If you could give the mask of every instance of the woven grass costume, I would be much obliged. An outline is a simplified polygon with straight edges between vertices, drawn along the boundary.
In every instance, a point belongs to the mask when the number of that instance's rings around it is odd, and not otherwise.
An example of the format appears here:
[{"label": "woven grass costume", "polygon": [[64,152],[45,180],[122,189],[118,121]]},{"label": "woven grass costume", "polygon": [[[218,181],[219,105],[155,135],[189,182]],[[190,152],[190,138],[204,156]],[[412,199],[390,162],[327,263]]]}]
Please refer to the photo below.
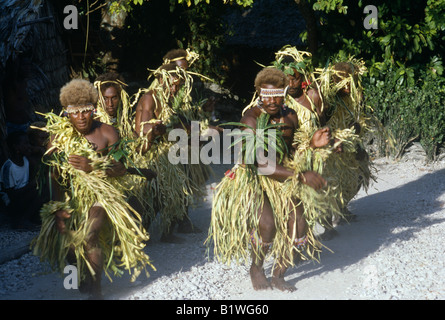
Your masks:
[{"label": "woven grass costume", "polygon": [[[264,131],[264,138],[255,134],[248,135],[244,130],[239,139],[249,138],[251,142],[241,140],[237,142],[243,142],[243,156],[239,159],[253,158],[256,151],[255,146],[266,149],[270,152],[277,152],[278,163],[291,170],[296,174],[282,182],[265,175],[258,174],[257,167],[253,164],[238,164],[228,171],[217,187],[213,198],[211,223],[208,241],[213,244],[214,255],[220,261],[227,263],[236,262],[249,262],[251,249],[254,254],[254,259],[259,258],[261,247],[265,245],[258,233],[259,227],[258,213],[264,204],[266,197],[271,204],[276,231],[273,242],[268,244],[268,257],[275,257],[275,263],[279,263],[278,258],[284,258],[283,263],[289,266],[293,266],[296,259],[317,259],[322,246],[313,231],[316,222],[321,220],[332,208],[330,203],[325,200],[325,190],[317,191],[302,183],[299,178],[301,171],[292,161],[292,153],[287,151],[283,141],[278,138],[276,144],[272,149],[266,145],[274,131],[280,127],[279,123],[274,124],[269,121],[269,115],[263,112],[257,119],[256,128],[249,128],[253,133]],[[295,232],[291,234],[290,230],[296,230],[295,220],[291,226],[289,216],[301,203],[304,207],[304,217],[307,227],[305,236],[298,238]],[[261,108],[260,98],[256,98],[243,112],[251,108]],[[283,87],[280,93],[271,93],[285,95]],[[299,199],[295,203],[290,199]],[[240,124],[244,129],[247,125]]]},{"label": "woven grass costume", "polygon": [[[300,128],[295,134],[294,141],[297,146],[297,152],[302,156],[294,158],[295,165],[307,170],[313,170],[323,175],[331,187],[330,196],[336,198],[340,209],[344,209],[348,203],[355,195],[360,187],[367,187],[371,178],[371,166],[368,158],[361,160],[356,159],[357,150],[363,149],[361,137],[369,130],[369,119],[365,114],[361,100],[361,89],[360,78],[365,70],[362,61],[352,58],[346,63],[352,67],[352,72],[347,75],[339,70],[335,70],[334,66],[335,62],[330,67],[323,70],[319,69],[314,71],[310,61],[311,54],[300,51],[288,46],[276,53],[276,60],[275,64],[289,74],[292,74],[294,69],[304,77],[303,87],[303,94],[311,104],[311,108],[304,107],[288,94],[286,104],[297,112]],[[330,128],[332,136],[336,143],[330,147],[313,149],[309,147],[309,142],[315,131],[325,125]],[[321,111],[327,119],[327,123],[322,123],[314,105],[307,93],[309,88],[318,91],[321,102]],[[339,91],[351,82],[349,95],[339,96]],[[292,57],[294,62],[289,64],[283,63],[285,57]],[[359,135],[355,130],[354,123],[358,123],[362,129]],[[341,144],[343,150],[342,154],[335,152],[336,147]],[[333,217],[335,221],[341,217]]]},{"label": "woven grass costume", "polygon": [[303,78],[302,86],[303,90],[303,94],[311,104],[310,109],[303,106],[296,101],[293,97],[288,94],[286,96],[285,102],[287,106],[293,109],[297,113],[299,124],[299,131],[304,130],[310,132],[319,129],[322,125],[313,102],[308,96],[308,89],[312,87],[316,90],[318,90],[318,85],[314,80],[312,68],[311,57],[312,57],[311,53],[303,51],[298,51],[295,47],[285,46],[282,49],[275,53],[276,60],[274,62],[274,66],[283,71],[286,75],[290,75],[294,76],[296,70]]},{"label": "woven grass costume", "polygon": [[[177,142],[167,140],[170,131],[176,128],[187,130],[190,121],[199,121],[202,129],[206,127],[206,122],[199,107],[192,103],[190,96],[193,80],[191,76],[182,68],[169,64],[167,68],[160,67],[152,72],[156,78],[154,83],[149,88],[140,90],[135,98],[135,103],[141,94],[150,93],[154,99],[157,116],[149,121],[142,121],[139,128],[134,129],[140,133],[140,138],[144,138],[144,126],[161,120],[167,129],[167,133],[153,141],[149,150],[145,155],[146,160],[157,174],[157,195],[164,230],[168,230],[172,221],[181,220],[187,217],[187,208],[205,195],[205,183],[209,175],[209,168],[201,163],[195,164],[172,164],[169,158],[169,151]],[[183,82],[181,89],[172,97],[170,89],[173,81],[179,81]]]},{"label": "woven grass costume", "polygon": [[[137,138],[133,128],[133,121],[132,108],[129,95],[125,89],[126,85],[117,73],[107,73],[98,77],[94,83],[99,95],[98,103],[95,116],[101,122],[111,125],[117,129],[127,151],[126,156],[123,160],[127,162],[127,167],[134,167],[140,169],[152,169],[153,167],[148,164],[145,157],[140,152],[141,145],[148,142],[143,138]],[[155,180],[148,180],[139,174],[126,175],[126,178],[121,180],[124,189],[127,190],[127,196],[130,200],[133,196],[142,206],[140,213],[142,217],[144,227],[148,228],[150,223],[156,215],[156,211],[158,207],[156,202],[157,200],[156,196],[158,192]],[[110,87],[114,87],[119,99],[116,116],[114,117],[110,116],[106,110],[106,103],[103,93]]]},{"label": "woven grass costume", "polygon": [[[361,160],[357,154],[364,153],[363,136],[371,129],[371,118],[367,114],[362,99],[361,77],[366,71],[364,61],[351,57],[346,61],[341,62],[335,61],[328,67],[317,71],[320,89],[325,100],[327,119],[327,125],[332,129],[333,137],[338,139],[342,143],[343,153],[331,153],[325,162],[324,172],[328,176],[334,177],[338,184],[339,204],[344,209],[361,188],[367,189],[371,179],[375,179],[372,173],[372,163],[366,154]],[[350,89],[348,93],[343,93],[344,88]]]},{"label": "woven grass costume", "polygon": [[[292,166],[301,171],[314,171],[322,175],[327,181],[330,188],[326,195],[325,201],[329,201],[333,206],[337,207],[331,214],[337,214],[341,212],[336,205],[336,199],[340,197],[335,176],[328,176],[324,170],[326,159],[335,154],[333,151],[336,146],[327,146],[319,148],[311,148],[310,142],[315,132],[325,126],[323,117],[319,117],[325,110],[323,96],[319,94],[321,90],[314,76],[314,72],[311,60],[312,56],[311,53],[297,50],[295,47],[285,46],[275,54],[276,58],[273,65],[289,76],[298,76],[294,73],[297,72],[302,79],[301,87],[302,89],[302,96],[310,105],[304,106],[288,93],[285,100],[285,104],[296,112],[298,120],[299,127],[294,136],[294,143],[296,150],[296,154],[292,159]],[[316,93],[321,106],[318,111],[313,98],[309,93],[311,89]],[[331,223],[332,218],[327,216],[328,221],[325,221],[324,226],[329,228]]]},{"label": "woven grass costume", "polygon": [[[144,251],[145,243],[150,237],[141,224],[141,216],[128,205],[121,181],[124,177],[110,177],[104,172],[113,164],[113,154],[108,154],[104,156],[100,155],[83,135],[78,132],[67,117],[50,112],[43,115],[48,123],[44,129],[52,136],[51,147],[46,152],[44,162],[59,176],[57,181],[64,192],[63,200],[51,201],[43,206],[41,210],[42,227],[37,238],[33,243],[33,252],[43,260],[47,260],[53,268],[62,272],[67,262],[67,257],[70,252],[74,254],[80,281],[84,279],[89,272],[94,278],[96,275],[87,257],[88,253],[86,248],[91,220],[89,216],[90,209],[94,206],[102,206],[106,213],[106,221],[100,231],[98,243],[104,260],[103,269],[110,280],[112,275],[122,275],[125,269],[132,275],[132,282],[144,269],[148,277],[147,266],[154,268],[151,264],[148,256]],[[82,93],[77,93],[81,96],[77,105],[64,106],[67,112],[80,112],[91,110],[98,100],[90,97],[82,97]],[[68,156],[73,154],[83,156],[91,160],[92,171],[88,173],[74,168],[68,161]],[[64,209],[70,213],[71,217],[65,220],[67,233],[61,233],[57,230],[55,212]]]}]

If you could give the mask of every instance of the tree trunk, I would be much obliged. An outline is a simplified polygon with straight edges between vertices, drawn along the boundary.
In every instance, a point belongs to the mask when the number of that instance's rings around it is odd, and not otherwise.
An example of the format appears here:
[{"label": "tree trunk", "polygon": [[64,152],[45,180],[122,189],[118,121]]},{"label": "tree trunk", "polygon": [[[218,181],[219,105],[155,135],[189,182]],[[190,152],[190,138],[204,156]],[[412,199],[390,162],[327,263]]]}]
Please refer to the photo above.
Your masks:
[{"label": "tree trunk", "polygon": [[314,55],[318,48],[318,40],[317,23],[317,19],[310,3],[308,3],[308,0],[295,0],[298,6],[299,10],[305,21],[306,25],[307,33],[307,37],[308,51]]}]

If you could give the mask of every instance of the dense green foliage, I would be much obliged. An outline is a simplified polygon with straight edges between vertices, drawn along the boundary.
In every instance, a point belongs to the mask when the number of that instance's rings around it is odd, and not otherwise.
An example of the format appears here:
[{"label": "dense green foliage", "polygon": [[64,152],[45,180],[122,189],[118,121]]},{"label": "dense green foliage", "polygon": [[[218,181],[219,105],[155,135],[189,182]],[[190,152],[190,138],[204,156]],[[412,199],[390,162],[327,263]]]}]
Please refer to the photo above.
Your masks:
[{"label": "dense green foliage", "polygon": [[[445,48],[445,19],[443,13],[445,9],[445,0],[411,1],[404,1],[400,0],[392,1],[375,0],[371,3],[378,8],[378,28],[368,30],[364,28],[363,21],[366,16],[363,11],[366,5],[365,1],[350,1],[344,0],[343,5],[347,7],[347,13],[332,12],[328,14],[324,13],[320,15],[320,39],[321,45],[316,55],[320,62],[336,52],[353,55],[364,58],[369,69],[369,76],[382,79],[386,77],[388,71],[398,78],[399,84],[407,83],[412,86],[421,71],[431,71],[441,75],[442,69],[438,66],[442,63],[439,58]],[[425,70],[427,64],[434,64],[433,68]]]},{"label": "dense green foliage", "polygon": [[348,7],[346,14],[342,13],[321,14],[320,38],[322,44],[316,56],[321,65],[335,52],[341,56],[353,55],[364,59],[368,68],[368,72],[365,77],[365,96],[369,105],[375,110],[375,114],[396,141],[394,156],[400,156],[410,142],[419,141],[425,150],[429,159],[435,159],[440,148],[444,145],[445,127],[445,79],[443,73],[442,57],[445,47],[445,0],[411,1],[372,1],[378,10],[378,28],[368,30],[363,27],[365,1],[354,2],[345,0],[342,4]]},{"label": "dense green foliage", "polygon": [[124,29],[116,33],[116,40],[122,48],[120,66],[122,70],[130,71],[139,79],[148,76],[147,68],[152,69],[158,68],[166,51],[177,48],[189,49],[199,54],[201,58],[194,62],[192,70],[214,79],[219,82],[223,82],[225,78],[225,72],[222,66],[221,52],[225,37],[230,31],[230,27],[225,24],[220,17],[225,11],[228,6],[221,1],[216,2],[209,5],[204,1],[188,6],[186,1],[170,0],[161,0],[139,1],[127,0],[129,1],[111,1],[110,11],[114,12],[122,10],[127,11],[127,16]]},{"label": "dense green foliage", "polygon": [[[397,157],[401,155],[410,142],[419,141],[423,147],[429,159],[435,159],[440,149],[445,145],[445,80],[443,72],[442,55],[445,49],[445,0],[416,1],[412,0],[397,0],[393,1],[375,0],[371,2],[361,0],[357,1],[347,0],[307,0],[317,14],[319,24],[317,29],[319,46],[314,54],[315,63],[322,68],[333,55],[346,58],[350,55],[365,59],[368,72],[364,78],[364,94],[367,104],[373,108],[374,114],[383,124],[387,131],[395,140],[395,149],[390,153]],[[373,5],[378,9],[377,29],[365,29],[364,24],[365,14],[364,9],[367,5]],[[306,39],[308,33],[303,31],[302,38]]]},{"label": "dense green foliage", "polygon": [[[427,154],[428,159],[435,160],[441,147],[445,142],[445,79],[441,77],[435,77],[425,73],[414,85],[400,86],[394,81],[394,77],[389,76],[384,80],[374,83],[370,83],[368,78],[365,84],[364,92],[366,100],[365,103],[373,108],[375,116],[380,119],[383,125],[395,140],[393,155],[396,157],[402,156],[403,152],[410,142],[419,141]],[[385,150],[387,145],[384,143],[379,146]]]}]

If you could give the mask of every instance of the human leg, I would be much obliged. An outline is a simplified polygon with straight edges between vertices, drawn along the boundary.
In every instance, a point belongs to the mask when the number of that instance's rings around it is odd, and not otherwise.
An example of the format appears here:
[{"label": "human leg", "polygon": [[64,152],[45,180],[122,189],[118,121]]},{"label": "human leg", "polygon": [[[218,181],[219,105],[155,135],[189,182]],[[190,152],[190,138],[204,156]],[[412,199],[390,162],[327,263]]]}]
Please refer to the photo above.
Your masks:
[{"label": "human leg", "polygon": [[85,283],[87,287],[86,291],[90,294],[90,298],[95,299],[102,299],[101,286],[101,279],[103,264],[102,250],[99,244],[99,234],[106,220],[107,215],[103,207],[99,206],[94,206],[90,208],[88,220],[88,229],[86,241],[86,252],[87,260],[92,270],[85,273],[87,274]]},{"label": "human leg", "polygon": [[250,275],[253,287],[256,290],[261,290],[270,289],[271,286],[265,275],[263,267],[264,261],[266,256],[275,236],[276,230],[273,214],[273,211],[268,199],[265,197],[264,205],[260,210],[258,214],[259,221],[258,230],[253,230],[252,237],[252,263],[250,269]]},{"label": "human leg", "polygon": [[[304,244],[307,232],[307,223],[304,217],[304,208],[302,204],[298,199],[290,201],[289,207],[288,234],[289,239],[294,239],[291,244],[293,252],[298,255],[298,252]],[[289,267],[292,257],[286,257],[279,257],[274,267],[271,282],[272,287],[276,288],[282,291],[294,291],[296,288],[284,280],[285,273]]]}]

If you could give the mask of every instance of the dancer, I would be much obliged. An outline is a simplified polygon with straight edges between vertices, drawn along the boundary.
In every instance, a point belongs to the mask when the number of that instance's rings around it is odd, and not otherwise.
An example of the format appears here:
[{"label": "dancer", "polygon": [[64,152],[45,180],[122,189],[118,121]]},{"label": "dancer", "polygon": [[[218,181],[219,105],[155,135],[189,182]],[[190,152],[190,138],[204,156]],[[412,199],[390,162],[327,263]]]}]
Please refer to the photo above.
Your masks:
[{"label": "dancer", "polygon": [[348,204],[361,188],[367,189],[371,179],[375,179],[372,173],[372,164],[365,150],[363,143],[363,137],[371,128],[371,119],[366,114],[362,99],[361,77],[366,70],[362,60],[351,57],[346,61],[335,61],[327,68],[319,71],[319,80],[321,92],[325,100],[327,125],[333,129],[333,136],[342,141],[343,152],[329,156],[325,164],[325,174],[337,180],[339,195],[339,205],[345,218],[349,221],[356,217],[346,208]]},{"label": "dancer", "polygon": [[[293,154],[293,135],[298,126],[298,120],[294,111],[284,105],[285,89],[288,83],[286,75],[276,68],[265,68],[257,74],[255,82],[258,98],[245,109],[240,125],[251,128],[251,132],[268,131],[266,136],[270,142],[273,133],[267,130],[280,128],[275,147],[277,161],[271,163],[267,161],[274,150],[268,145],[267,157],[260,156],[254,161],[245,162],[254,154],[265,154],[247,147],[248,141],[243,144],[245,154],[243,161],[227,172],[217,188],[212,205],[212,217],[208,243],[212,240],[215,257],[221,261],[229,263],[234,260],[247,262],[251,252],[250,276],[254,290],[267,289],[273,287],[282,290],[292,291],[296,289],[284,280],[285,271],[299,259],[316,258],[321,247],[312,230],[314,223],[330,210],[330,204],[325,202],[323,189],[326,188],[326,181],[317,173],[310,171],[300,171],[289,161]],[[330,137],[329,130],[318,130],[313,136],[311,144],[314,148],[321,147],[329,143]],[[267,278],[263,269],[264,261],[268,255],[275,256],[271,282]],[[258,147],[266,140],[252,135]],[[243,131],[244,137],[249,131]]]},{"label": "dancer", "polygon": [[147,164],[139,149],[141,148],[141,142],[137,138],[132,126],[132,114],[129,96],[125,89],[124,79],[117,73],[113,72],[109,72],[98,76],[94,84],[99,94],[98,103],[95,115],[95,118],[104,123],[112,125],[119,133],[121,140],[129,151],[125,159],[127,163],[126,168],[133,174],[127,175],[125,179],[121,179],[123,189],[127,190],[128,201],[135,210],[141,214],[144,226],[147,230],[156,214],[157,209],[155,196],[156,196],[155,180],[156,174]]},{"label": "dancer", "polygon": [[141,225],[140,215],[127,203],[123,190],[118,189],[120,184],[115,182],[126,173],[126,167],[120,162],[115,161],[110,149],[119,141],[118,133],[113,127],[93,119],[93,113],[98,97],[97,91],[91,83],[85,80],[74,79],[61,88],[60,100],[68,117],[58,116],[53,113],[44,114],[47,122],[45,129],[51,136],[46,155],[45,162],[50,166],[53,178],[52,200],[41,209],[42,228],[39,235],[33,243],[33,252],[43,260],[48,260],[51,265],[62,272],[67,263],[76,265],[82,291],[90,294],[90,298],[97,299],[102,298],[101,287],[102,270],[111,280],[110,273],[121,275],[124,269],[129,271],[133,269],[132,282],[148,266],[152,266],[147,255],[144,251],[145,243],[150,236]]}]

